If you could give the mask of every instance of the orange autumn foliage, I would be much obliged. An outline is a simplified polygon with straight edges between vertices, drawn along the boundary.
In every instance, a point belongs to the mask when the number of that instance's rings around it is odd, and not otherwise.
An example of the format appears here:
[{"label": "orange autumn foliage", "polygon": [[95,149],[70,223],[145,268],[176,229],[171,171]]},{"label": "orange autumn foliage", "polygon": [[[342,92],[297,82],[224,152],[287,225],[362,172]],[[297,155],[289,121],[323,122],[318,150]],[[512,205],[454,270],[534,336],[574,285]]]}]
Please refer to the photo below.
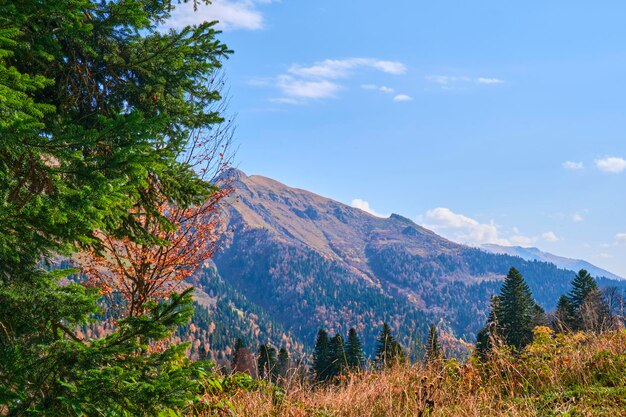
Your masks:
[{"label": "orange autumn foliage", "polygon": [[[149,301],[162,299],[181,287],[182,281],[189,277],[206,261],[214,256],[220,235],[220,211],[233,191],[232,182],[229,178],[230,160],[229,148],[233,132],[231,122],[227,120],[207,132],[193,132],[187,148],[179,157],[205,181],[212,184],[219,184],[204,203],[189,207],[181,207],[173,203],[163,195],[159,207],[160,214],[168,221],[148,213],[143,213],[138,209],[134,217],[148,234],[155,239],[151,242],[139,242],[133,237],[120,238],[95,232],[103,247],[98,251],[82,252],[75,260],[86,279],[84,285],[99,288],[102,294],[110,296],[110,302],[115,299],[114,295],[120,295],[124,302],[120,305],[115,305],[116,316],[136,316],[145,313]],[[151,184],[154,194],[160,196],[158,179],[154,179]],[[217,112],[222,113],[226,107],[219,107]]]},{"label": "orange autumn foliage", "polygon": [[161,240],[164,244],[142,244],[134,242],[128,238],[118,239],[110,236],[100,235],[104,250],[99,253],[91,252],[83,253],[79,258],[80,267],[87,279],[85,285],[98,287],[103,294],[120,294],[126,302],[123,316],[133,316],[143,314],[147,301],[162,299],[178,288],[181,282],[193,274],[202,263],[212,257],[217,247],[219,223],[219,210],[224,200],[233,190],[227,186],[219,189],[201,206],[186,208],[178,208],[164,201],[160,207],[161,212],[170,222],[172,226],[144,217],[139,219],[152,236]]}]

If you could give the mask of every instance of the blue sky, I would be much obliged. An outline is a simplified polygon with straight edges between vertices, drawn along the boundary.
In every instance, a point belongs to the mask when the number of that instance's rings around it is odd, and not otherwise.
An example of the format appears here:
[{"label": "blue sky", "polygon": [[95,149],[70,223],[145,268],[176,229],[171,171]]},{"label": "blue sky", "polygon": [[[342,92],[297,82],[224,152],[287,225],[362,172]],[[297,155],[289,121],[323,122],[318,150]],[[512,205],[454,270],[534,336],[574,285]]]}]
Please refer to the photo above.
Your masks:
[{"label": "blue sky", "polygon": [[582,258],[626,277],[626,24],[626,3],[622,1],[532,1],[520,2],[482,1],[376,1],[217,0],[195,13],[181,5],[170,23],[174,26],[206,19],[220,19],[224,41],[236,52],[224,67],[230,87],[231,110],[237,114],[237,165],[248,174],[260,174],[383,215],[399,213],[455,241],[472,244],[495,243],[533,246],[564,256]]}]

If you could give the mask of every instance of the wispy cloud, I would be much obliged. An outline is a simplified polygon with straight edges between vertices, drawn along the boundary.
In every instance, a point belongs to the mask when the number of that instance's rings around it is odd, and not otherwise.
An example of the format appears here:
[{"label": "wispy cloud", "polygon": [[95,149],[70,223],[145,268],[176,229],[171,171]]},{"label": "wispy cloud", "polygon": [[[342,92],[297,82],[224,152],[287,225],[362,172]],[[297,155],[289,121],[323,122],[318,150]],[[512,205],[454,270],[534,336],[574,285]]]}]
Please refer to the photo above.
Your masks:
[{"label": "wispy cloud", "polygon": [[375,84],[365,84],[361,85],[361,88],[365,90],[372,90],[377,91],[388,94],[391,94],[395,92],[395,89],[390,87],[384,86],[379,86]]},{"label": "wispy cloud", "polygon": [[488,84],[486,85],[493,84],[501,84],[505,82],[501,79],[497,78],[492,78],[480,77],[475,81],[479,84]]},{"label": "wispy cloud", "polygon": [[382,217],[385,218],[390,216],[388,215],[384,215],[377,212],[373,209],[371,207],[368,201],[363,200],[356,198],[358,199],[353,199],[351,203],[351,206],[362,210],[368,213],[378,217]]},{"label": "wispy cloud", "polygon": [[[295,64],[291,65],[285,73],[278,76],[271,82],[264,81],[263,85],[256,82],[255,86],[272,86],[280,91],[282,97],[272,99],[270,101],[291,104],[297,104],[312,100],[336,97],[337,93],[345,87],[339,82],[349,78],[359,70],[371,70],[392,75],[400,75],[406,72],[405,65],[397,61],[391,61],[369,58],[349,58],[340,60],[333,60],[329,59],[306,66]],[[370,90],[376,90],[388,94],[394,93],[394,88],[372,84],[364,84],[362,88]]]},{"label": "wispy cloud", "polygon": [[288,72],[301,77],[310,78],[319,78],[332,79],[345,78],[354,70],[360,68],[369,68],[393,75],[400,75],[406,73],[406,68],[404,64],[396,61],[388,61],[369,58],[347,58],[349,59],[335,60],[328,59],[323,61],[317,62],[310,66],[303,66],[295,64],[289,68]]},{"label": "wispy cloud", "polygon": [[442,88],[448,90],[456,88],[460,86],[466,86],[470,84],[491,85],[503,84],[505,81],[499,78],[491,77],[478,77],[474,78],[467,76],[432,75],[430,75],[425,77],[427,81],[438,85]]},{"label": "wispy cloud", "polygon": [[584,217],[579,213],[573,213],[571,217],[572,221],[576,223],[582,222],[584,219]]},{"label": "wispy cloud", "polygon": [[615,174],[623,172],[626,168],[626,160],[620,157],[608,157],[603,159],[599,159],[595,161],[596,167],[600,170],[604,172],[611,173],[615,173]]},{"label": "wispy cloud", "polygon": [[395,96],[394,95],[393,101],[398,102],[405,102],[413,100],[411,99],[413,98],[405,94],[400,94]]},{"label": "wispy cloud", "polygon": [[570,170],[580,170],[584,168],[584,163],[582,162],[567,161],[562,163],[562,167],[565,169]]},{"label": "wispy cloud", "polygon": [[476,245],[490,243],[508,246],[528,246],[541,242],[555,242],[559,240],[558,236],[552,231],[545,232],[536,236],[527,236],[520,234],[518,229],[514,228],[512,234],[504,234],[499,226],[492,221],[488,223],[483,223],[462,214],[456,213],[448,208],[439,207],[427,211],[425,214],[418,217],[417,221],[426,227],[454,241],[472,245]]},{"label": "wispy cloud", "polygon": [[272,2],[267,0],[240,0],[236,1],[224,0],[213,0],[209,5],[202,2],[197,3],[197,10],[194,10],[193,2],[176,4],[170,19],[163,26],[164,29],[172,28],[179,29],[189,25],[199,24],[208,21],[219,21],[217,27],[225,31],[238,29],[253,30],[258,30],[264,28],[264,18],[257,6],[259,4],[267,4]]},{"label": "wispy cloud", "polygon": [[308,80],[298,79],[285,74],[278,77],[276,86],[280,89],[283,94],[291,98],[306,99],[318,99],[332,97],[340,90],[340,86],[333,82],[326,80]]},{"label": "wispy cloud", "polygon": [[626,233],[618,233],[615,235],[615,239],[618,244],[622,244],[625,243],[626,245]]}]

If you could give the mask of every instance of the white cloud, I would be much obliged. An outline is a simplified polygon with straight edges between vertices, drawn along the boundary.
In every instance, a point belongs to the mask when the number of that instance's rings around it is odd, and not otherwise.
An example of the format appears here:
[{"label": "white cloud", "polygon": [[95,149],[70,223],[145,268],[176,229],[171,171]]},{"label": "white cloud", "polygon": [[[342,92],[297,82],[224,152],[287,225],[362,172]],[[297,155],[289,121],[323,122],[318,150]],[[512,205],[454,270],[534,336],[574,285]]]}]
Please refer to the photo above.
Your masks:
[{"label": "white cloud", "polygon": [[[290,66],[287,72],[276,77],[270,85],[278,89],[285,97],[270,99],[274,102],[292,104],[299,104],[312,99],[322,99],[336,96],[337,92],[343,88],[337,80],[349,78],[357,69],[371,69],[393,75],[398,75],[406,73],[406,67],[401,62],[380,60],[371,58],[349,58],[341,60],[333,60],[329,59],[315,63],[309,66],[294,64]],[[394,92],[392,88],[385,86],[378,86],[374,84],[365,84],[360,87],[369,90],[377,90],[384,93],[390,94]],[[257,83],[256,86],[263,86]]]},{"label": "white cloud", "polygon": [[617,243],[626,243],[626,233],[617,233],[615,236],[615,241],[616,239]]},{"label": "white cloud", "polygon": [[572,221],[578,223],[578,222],[582,222],[584,219],[584,217],[579,213],[574,213],[571,217]]},{"label": "white cloud", "polygon": [[611,173],[619,173],[623,172],[626,168],[626,162],[623,158],[617,157],[606,157],[608,158],[600,159],[596,160],[595,162],[598,169],[604,172]]},{"label": "white cloud", "polygon": [[542,239],[546,241],[547,242],[553,243],[558,241],[560,240],[556,235],[554,232],[550,231],[551,232],[546,232],[541,235]]},{"label": "white cloud", "polygon": [[609,259],[613,257],[611,254],[605,253],[601,253],[597,256],[600,258],[605,259]]},{"label": "white cloud", "polygon": [[351,206],[362,210],[368,213],[378,217],[382,217],[384,218],[389,217],[388,215],[384,215],[377,212],[371,208],[369,202],[361,199],[356,198],[358,199],[353,199],[351,203]]},{"label": "white cloud", "polygon": [[481,77],[473,78],[466,76],[459,76],[437,75],[431,75],[425,77],[427,81],[437,84],[444,89],[452,89],[457,86],[462,84],[469,83],[474,83],[482,85],[490,85],[503,84],[504,80],[498,78],[486,77]]},{"label": "white cloud", "polygon": [[549,231],[537,236],[525,236],[520,234],[517,228],[512,229],[514,235],[502,236],[501,228],[492,221],[489,223],[481,223],[476,220],[461,214],[456,213],[447,208],[440,207],[429,210],[423,215],[418,217],[417,221],[424,224],[424,226],[454,241],[472,245],[476,245],[489,243],[507,246],[528,246],[540,242],[547,242],[552,243],[560,240],[553,231]]},{"label": "white cloud", "polygon": [[315,63],[311,66],[305,67],[295,64],[290,67],[288,72],[301,77],[310,78],[322,78],[329,79],[346,78],[352,70],[359,68],[369,68],[395,75],[400,75],[406,73],[406,67],[402,63],[395,61],[389,61],[367,58],[350,58],[341,60],[333,60],[329,59]]},{"label": "white cloud", "polygon": [[398,102],[402,102],[411,101],[412,99],[413,98],[405,94],[400,94],[395,96],[394,95],[393,101]]},{"label": "white cloud", "polygon": [[472,80],[468,77],[460,77],[452,76],[436,75],[431,76],[427,76],[426,79],[431,82],[438,84],[442,86],[448,86],[451,84],[458,82],[467,82]]},{"label": "white cloud", "polygon": [[382,92],[388,94],[395,92],[393,88],[385,86],[379,86],[375,84],[365,84],[361,85],[361,88],[365,90],[374,90]]},{"label": "white cloud", "polygon": [[285,95],[292,98],[309,99],[319,99],[333,97],[340,90],[340,86],[332,81],[324,80],[307,80],[297,79],[288,75],[282,75],[278,77],[276,85],[279,90]]},{"label": "white cloud", "polygon": [[475,220],[464,215],[455,213],[451,210],[447,208],[439,207],[427,211],[423,217],[424,226],[436,232],[440,232],[454,240],[466,243],[478,244],[483,243],[487,243],[508,244],[508,242],[498,237],[498,227],[492,222],[489,224],[482,224]]},{"label": "white cloud", "polygon": [[475,81],[479,84],[488,84],[486,85],[493,84],[500,84],[504,83],[504,81],[498,78],[492,78],[480,77]]},{"label": "white cloud", "polygon": [[264,21],[263,16],[256,6],[256,4],[261,3],[266,4],[271,2],[266,0],[261,1],[247,0],[232,1],[228,0],[213,0],[208,6],[201,1],[197,6],[197,10],[194,11],[193,2],[182,3],[174,5],[175,7],[170,18],[163,27],[165,29],[171,28],[180,29],[188,25],[194,25],[209,21],[219,20],[217,27],[223,30],[234,30],[238,29],[257,30],[264,28]]},{"label": "white cloud", "polygon": [[565,161],[567,162],[562,163],[562,167],[565,169],[572,170],[580,170],[584,168],[584,166],[583,162]]}]

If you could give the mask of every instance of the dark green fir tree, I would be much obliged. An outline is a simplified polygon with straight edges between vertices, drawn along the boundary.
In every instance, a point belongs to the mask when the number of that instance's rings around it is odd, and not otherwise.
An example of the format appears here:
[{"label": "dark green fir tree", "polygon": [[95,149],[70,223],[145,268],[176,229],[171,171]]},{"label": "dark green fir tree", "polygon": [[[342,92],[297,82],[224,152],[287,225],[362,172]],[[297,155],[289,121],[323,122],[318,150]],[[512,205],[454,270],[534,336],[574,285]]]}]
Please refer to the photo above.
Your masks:
[{"label": "dark green fir tree", "polygon": [[495,295],[491,297],[490,306],[490,311],[485,326],[478,333],[476,339],[477,339],[475,352],[481,360],[486,360],[489,352],[492,349],[494,340],[500,339],[499,333],[498,318],[500,315],[500,297]]},{"label": "dark green fir tree", "polygon": [[581,306],[587,297],[593,290],[597,289],[597,285],[594,279],[585,269],[581,269],[574,278],[571,284],[572,288],[568,295],[570,302],[575,314],[579,316]]},{"label": "dark green fir tree", "polygon": [[351,371],[359,371],[365,369],[366,359],[363,350],[361,342],[358,336],[355,328],[350,328],[348,335],[348,338],[346,350],[347,362],[348,366]]},{"label": "dark green fir tree", "polygon": [[376,364],[380,368],[390,367],[391,366],[404,358],[404,353],[400,345],[391,333],[389,325],[385,322],[382,327],[381,332],[377,340],[375,355]]},{"label": "dark green fir tree", "polygon": [[333,378],[346,372],[348,366],[347,363],[347,357],[345,349],[345,344],[343,338],[340,334],[336,334],[330,341],[329,346],[329,370],[330,378]]},{"label": "dark green fir tree", "polygon": [[279,350],[277,362],[276,374],[279,380],[284,380],[287,378],[290,367],[290,363],[289,354],[286,348],[284,346]]},{"label": "dark green fir tree", "polygon": [[438,338],[438,332],[436,326],[432,323],[429,328],[429,333],[426,345],[426,349],[425,358],[427,362],[435,361],[442,358],[443,356],[442,350]]},{"label": "dark green fir tree", "polygon": [[498,317],[498,326],[505,343],[516,348],[518,351],[532,341],[533,330],[537,315],[536,302],[533,300],[531,292],[528,286],[520,272],[514,268],[511,268],[501,289],[499,300],[499,305],[500,317]]},{"label": "dark green fir tree", "polygon": [[313,354],[313,364],[312,368],[314,373],[314,377],[317,382],[325,381],[329,379],[330,372],[329,363],[330,365],[329,356],[329,341],[328,334],[323,328],[318,331]]},{"label": "dark green fir tree", "polygon": [[99,290],[68,283],[64,278],[78,271],[54,269],[60,257],[69,258],[81,250],[98,251],[102,246],[102,235],[162,245],[160,238],[152,235],[146,224],[169,223],[158,208],[164,199],[180,209],[204,203],[217,189],[186,162],[185,155],[200,132],[212,132],[223,120],[216,107],[222,98],[213,83],[222,61],[230,54],[227,47],[218,40],[214,21],[163,31],[162,27],[180,1],[142,1],[59,0],[51,1],[0,1],[0,329],[0,409],[10,415],[113,415],[154,416],[165,410],[179,412],[197,397],[204,363],[190,363],[185,356],[189,345],[172,345],[160,353],[145,348],[171,336],[175,329],[189,320],[193,311],[191,289],[159,303],[151,303],[144,315],[120,320],[115,330],[106,336],[88,341],[75,331],[90,322],[99,311]]},{"label": "dark green fir tree", "polygon": [[276,373],[277,361],[276,349],[266,344],[262,344],[259,348],[259,352],[257,360],[257,366],[259,378],[269,380],[275,380]]},{"label": "dark green fir tree", "polygon": [[569,332],[575,330],[578,326],[574,309],[570,300],[568,296],[563,295],[559,298],[554,316],[553,327],[557,332],[562,333]]}]

